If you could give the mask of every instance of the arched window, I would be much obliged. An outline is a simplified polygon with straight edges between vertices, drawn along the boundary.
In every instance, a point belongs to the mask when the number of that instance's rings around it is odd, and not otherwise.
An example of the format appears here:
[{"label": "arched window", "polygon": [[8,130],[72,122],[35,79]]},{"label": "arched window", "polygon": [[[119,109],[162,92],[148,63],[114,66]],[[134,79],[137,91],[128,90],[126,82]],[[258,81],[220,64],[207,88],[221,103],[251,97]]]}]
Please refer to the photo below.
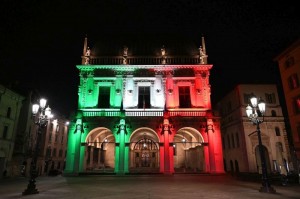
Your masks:
[{"label": "arched window", "polygon": [[275,127],[275,130],[276,136],[280,136],[280,131],[279,127]]},{"label": "arched window", "polygon": [[272,117],[276,117],[277,115],[275,110],[272,110],[271,113]]},{"label": "arched window", "polygon": [[227,166],[226,161],[227,160],[223,159],[224,166],[224,170],[227,171]]},{"label": "arched window", "polygon": [[223,146],[222,146],[224,150],[226,147],[226,145],[224,137],[222,137],[222,140]]},{"label": "arched window", "polygon": [[7,118],[10,118],[11,116],[11,107],[8,107],[7,112]]},{"label": "arched window", "polygon": [[231,146],[230,141],[230,137],[231,136],[227,135],[228,147],[230,150]]},{"label": "arched window", "polygon": [[235,147],[234,135],[232,133],[231,137],[232,143],[232,148],[236,148]]},{"label": "arched window", "polygon": [[240,134],[236,133],[236,143],[238,149],[240,146],[239,135]]},{"label": "arched window", "polygon": [[235,160],[235,169],[236,173],[239,173],[239,165],[237,160]]},{"label": "arched window", "polygon": [[233,162],[234,161],[230,160],[230,169],[232,176],[234,172],[234,167]]}]

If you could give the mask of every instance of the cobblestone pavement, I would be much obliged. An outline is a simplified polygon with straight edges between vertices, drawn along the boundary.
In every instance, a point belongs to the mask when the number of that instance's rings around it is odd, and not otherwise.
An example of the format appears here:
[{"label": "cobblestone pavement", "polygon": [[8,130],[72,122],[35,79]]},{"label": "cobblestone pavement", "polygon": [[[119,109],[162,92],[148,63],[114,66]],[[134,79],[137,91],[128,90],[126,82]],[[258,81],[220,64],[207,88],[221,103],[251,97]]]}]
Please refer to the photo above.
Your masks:
[{"label": "cobblestone pavement", "polygon": [[71,199],[151,199],[192,199],[196,198],[207,199],[214,199],[218,198],[227,199],[254,199],[283,199],[287,198],[292,199],[300,199],[300,184],[294,184],[285,186],[273,185],[271,186],[276,189],[276,194],[266,193],[262,193],[258,191],[261,186],[260,183],[253,182],[239,181],[228,175],[217,175],[213,176],[203,175],[183,175],[177,174],[173,175],[140,175],[110,176],[86,176],[66,177],[62,176],[50,177],[37,177],[37,184],[38,194],[22,196],[22,192],[26,189],[29,180],[25,178],[8,178],[0,180],[0,199],[7,199],[23,198],[24,199],[35,198],[52,199],[50,198]]}]

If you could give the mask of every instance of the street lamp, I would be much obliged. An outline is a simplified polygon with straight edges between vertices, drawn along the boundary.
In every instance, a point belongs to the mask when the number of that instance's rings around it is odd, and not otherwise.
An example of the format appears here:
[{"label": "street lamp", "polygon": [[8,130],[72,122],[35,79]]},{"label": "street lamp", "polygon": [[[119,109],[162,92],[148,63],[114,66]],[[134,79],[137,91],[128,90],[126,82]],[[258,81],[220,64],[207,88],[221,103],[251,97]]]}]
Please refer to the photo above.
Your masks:
[{"label": "street lamp", "polygon": [[43,99],[40,99],[40,104],[33,104],[32,108],[32,112],[33,116],[36,120],[35,123],[38,127],[35,146],[35,151],[34,151],[31,163],[30,172],[30,179],[26,189],[22,193],[22,195],[38,194],[39,192],[36,187],[36,179],[38,175],[37,165],[37,161],[40,149],[41,134],[43,129],[47,126],[48,120],[51,116],[51,110],[49,106],[46,109],[46,99],[41,98]]},{"label": "street lamp", "polygon": [[[255,125],[256,125],[256,130],[258,138],[259,144],[259,149],[261,162],[262,172],[262,186],[259,191],[262,192],[272,193],[276,193],[276,190],[272,187],[271,187],[267,174],[266,161],[263,147],[261,137],[260,124],[264,122],[264,115],[266,106],[265,102],[261,99],[258,100],[255,96],[250,97],[251,107],[249,104],[246,108],[246,113],[251,122]],[[258,118],[262,115],[262,119]]]}]

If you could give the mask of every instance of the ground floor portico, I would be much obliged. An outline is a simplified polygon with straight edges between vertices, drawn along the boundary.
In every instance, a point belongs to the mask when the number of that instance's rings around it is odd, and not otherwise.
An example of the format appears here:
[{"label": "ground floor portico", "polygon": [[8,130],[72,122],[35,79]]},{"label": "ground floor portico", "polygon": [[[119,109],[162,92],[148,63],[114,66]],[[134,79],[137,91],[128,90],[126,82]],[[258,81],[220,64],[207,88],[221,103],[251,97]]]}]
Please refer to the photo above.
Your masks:
[{"label": "ground floor portico", "polygon": [[119,117],[87,117],[77,116],[70,128],[68,140],[68,147],[65,174],[94,173],[115,173],[120,175],[130,173],[155,173],[170,174],[182,172],[193,173],[224,173],[222,154],[222,147],[218,121],[216,118],[194,117],[133,117],[129,118]]}]

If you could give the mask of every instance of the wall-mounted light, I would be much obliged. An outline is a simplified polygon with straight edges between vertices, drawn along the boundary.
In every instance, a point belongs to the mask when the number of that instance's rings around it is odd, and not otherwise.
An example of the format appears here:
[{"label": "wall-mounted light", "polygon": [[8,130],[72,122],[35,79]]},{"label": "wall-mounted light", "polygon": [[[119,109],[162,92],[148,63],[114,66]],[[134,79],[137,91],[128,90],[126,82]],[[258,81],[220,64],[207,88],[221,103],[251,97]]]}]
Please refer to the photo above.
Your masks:
[{"label": "wall-mounted light", "polygon": [[160,89],[156,89],[156,92],[159,93],[160,93],[161,90]]},{"label": "wall-mounted light", "polygon": [[161,49],[161,55],[164,56],[165,56],[166,52],[166,50],[164,46],[164,44]]},{"label": "wall-mounted light", "polygon": [[201,94],[201,89],[196,89],[196,93],[199,94]]},{"label": "wall-mounted light", "polygon": [[116,89],[116,93],[119,94],[121,93],[121,89]]},{"label": "wall-mounted light", "polygon": [[173,93],[173,89],[168,89],[168,93],[171,94]]},{"label": "wall-mounted light", "polygon": [[131,89],[127,91],[129,92],[127,93],[132,94],[133,90],[132,91]]},{"label": "wall-mounted light", "polygon": [[90,89],[88,90],[88,94],[92,94],[92,91],[94,90]]},{"label": "wall-mounted light", "polygon": [[143,143],[143,148],[146,148],[147,146],[147,144],[145,143]]}]

